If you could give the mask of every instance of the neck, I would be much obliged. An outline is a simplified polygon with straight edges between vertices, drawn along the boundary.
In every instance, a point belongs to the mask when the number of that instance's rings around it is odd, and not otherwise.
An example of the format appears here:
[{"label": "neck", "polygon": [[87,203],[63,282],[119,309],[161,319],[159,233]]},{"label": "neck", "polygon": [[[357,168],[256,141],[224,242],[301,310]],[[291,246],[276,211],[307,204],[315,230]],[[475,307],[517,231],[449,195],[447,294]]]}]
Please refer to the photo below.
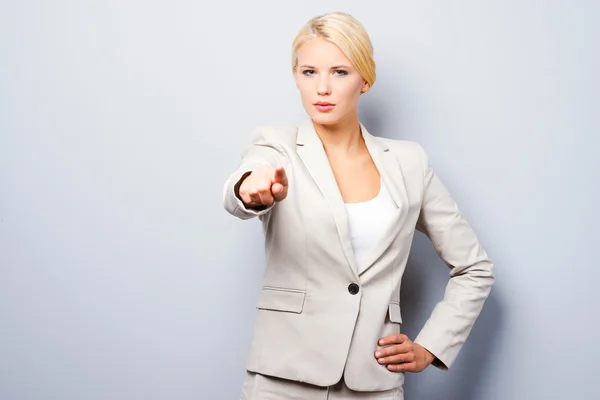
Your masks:
[{"label": "neck", "polygon": [[338,124],[327,125],[319,124],[313,121],[313,125],[327,153],[353,153],[361,150],[364,144],[359,122],[358,117],[354,117],[337,123]]}]

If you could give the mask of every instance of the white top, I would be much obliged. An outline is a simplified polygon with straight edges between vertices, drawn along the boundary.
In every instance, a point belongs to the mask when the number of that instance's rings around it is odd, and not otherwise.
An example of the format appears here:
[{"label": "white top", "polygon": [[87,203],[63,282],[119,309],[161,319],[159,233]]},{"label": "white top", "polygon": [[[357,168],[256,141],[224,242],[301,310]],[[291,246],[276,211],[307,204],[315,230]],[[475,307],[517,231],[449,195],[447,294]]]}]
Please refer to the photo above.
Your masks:
[{"label": "white top", "polygon": [[382,179],[381,186],[379,194],[374,198],[366,202],[354,203],[345,203],[348,219],[349,230],[354,253],[356,259],[357,265],[361,265],[369,253],[374,247],[392,220],[393,215],[397,212],[398,208],[389,193]]}]

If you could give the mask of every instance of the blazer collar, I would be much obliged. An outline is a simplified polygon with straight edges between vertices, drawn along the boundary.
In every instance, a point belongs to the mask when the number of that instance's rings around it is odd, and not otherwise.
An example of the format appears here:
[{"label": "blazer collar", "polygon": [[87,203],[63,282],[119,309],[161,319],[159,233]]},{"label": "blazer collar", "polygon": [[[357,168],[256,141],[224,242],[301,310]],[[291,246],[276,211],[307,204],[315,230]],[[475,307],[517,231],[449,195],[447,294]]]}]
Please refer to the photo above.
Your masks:
[{"label": "blazer collar", "polygon": [[[323,146],[310,118],[299,126],[297,137],[297,152],[311,176],[328,203],[335,221],[339,237],[347,260],[356,278],[378,259],[391,243],[394,237],[392,233],[395,229],[391,231],[387,228],[386,233],[378,243],[367,263],[363,265],[357,265],[352,247],[345,205]],[[369,133],[364,125],[360,123],[361,132],[372,159],[398,208],[401,216],[407,213],[408,198],[403,177],[397,157],[388,147],[385,142]]]}]

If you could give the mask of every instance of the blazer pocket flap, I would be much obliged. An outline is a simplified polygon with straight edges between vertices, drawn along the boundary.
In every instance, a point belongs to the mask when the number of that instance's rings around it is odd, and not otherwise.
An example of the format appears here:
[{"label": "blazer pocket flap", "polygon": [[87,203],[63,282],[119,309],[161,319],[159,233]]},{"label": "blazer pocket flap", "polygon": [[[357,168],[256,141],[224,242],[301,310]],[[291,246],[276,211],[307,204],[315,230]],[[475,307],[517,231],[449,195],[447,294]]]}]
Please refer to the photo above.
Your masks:
[{"label": "blazer pocket flap", "polygon": [[295,313],[301,313],[303,308],[305,297],[305,292],[300,290],[282,288],[268,287],[263,287],[262,291],[259,297],[257,308],[267,310],[283,311]]},{"label": "blazer pocket flap", "polygon": [[401,311],[400,304],[398,303],[389,303],[388,310],[389,314],[389,318],[391,322],[400,323],[402,323]]}]

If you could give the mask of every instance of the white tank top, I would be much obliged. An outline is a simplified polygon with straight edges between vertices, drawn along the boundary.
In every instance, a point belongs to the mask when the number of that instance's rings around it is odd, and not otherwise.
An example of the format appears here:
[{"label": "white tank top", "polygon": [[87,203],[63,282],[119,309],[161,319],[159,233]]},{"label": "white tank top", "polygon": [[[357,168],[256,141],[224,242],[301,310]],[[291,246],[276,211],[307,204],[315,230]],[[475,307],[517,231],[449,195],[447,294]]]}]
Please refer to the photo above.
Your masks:
[{"label": "white tank top", "polygon": [[397,207],[390,195],[382,179],[381,181],[380,192],[376,197],[366,202],[354,203],[345,203],[348,219],[349,230],[354,253],[356,259],[357,265],[361,265],[364,261],[366,257],[380,239],[382,234],[388,227],[392,220],[393,215],[397,212]]}]

